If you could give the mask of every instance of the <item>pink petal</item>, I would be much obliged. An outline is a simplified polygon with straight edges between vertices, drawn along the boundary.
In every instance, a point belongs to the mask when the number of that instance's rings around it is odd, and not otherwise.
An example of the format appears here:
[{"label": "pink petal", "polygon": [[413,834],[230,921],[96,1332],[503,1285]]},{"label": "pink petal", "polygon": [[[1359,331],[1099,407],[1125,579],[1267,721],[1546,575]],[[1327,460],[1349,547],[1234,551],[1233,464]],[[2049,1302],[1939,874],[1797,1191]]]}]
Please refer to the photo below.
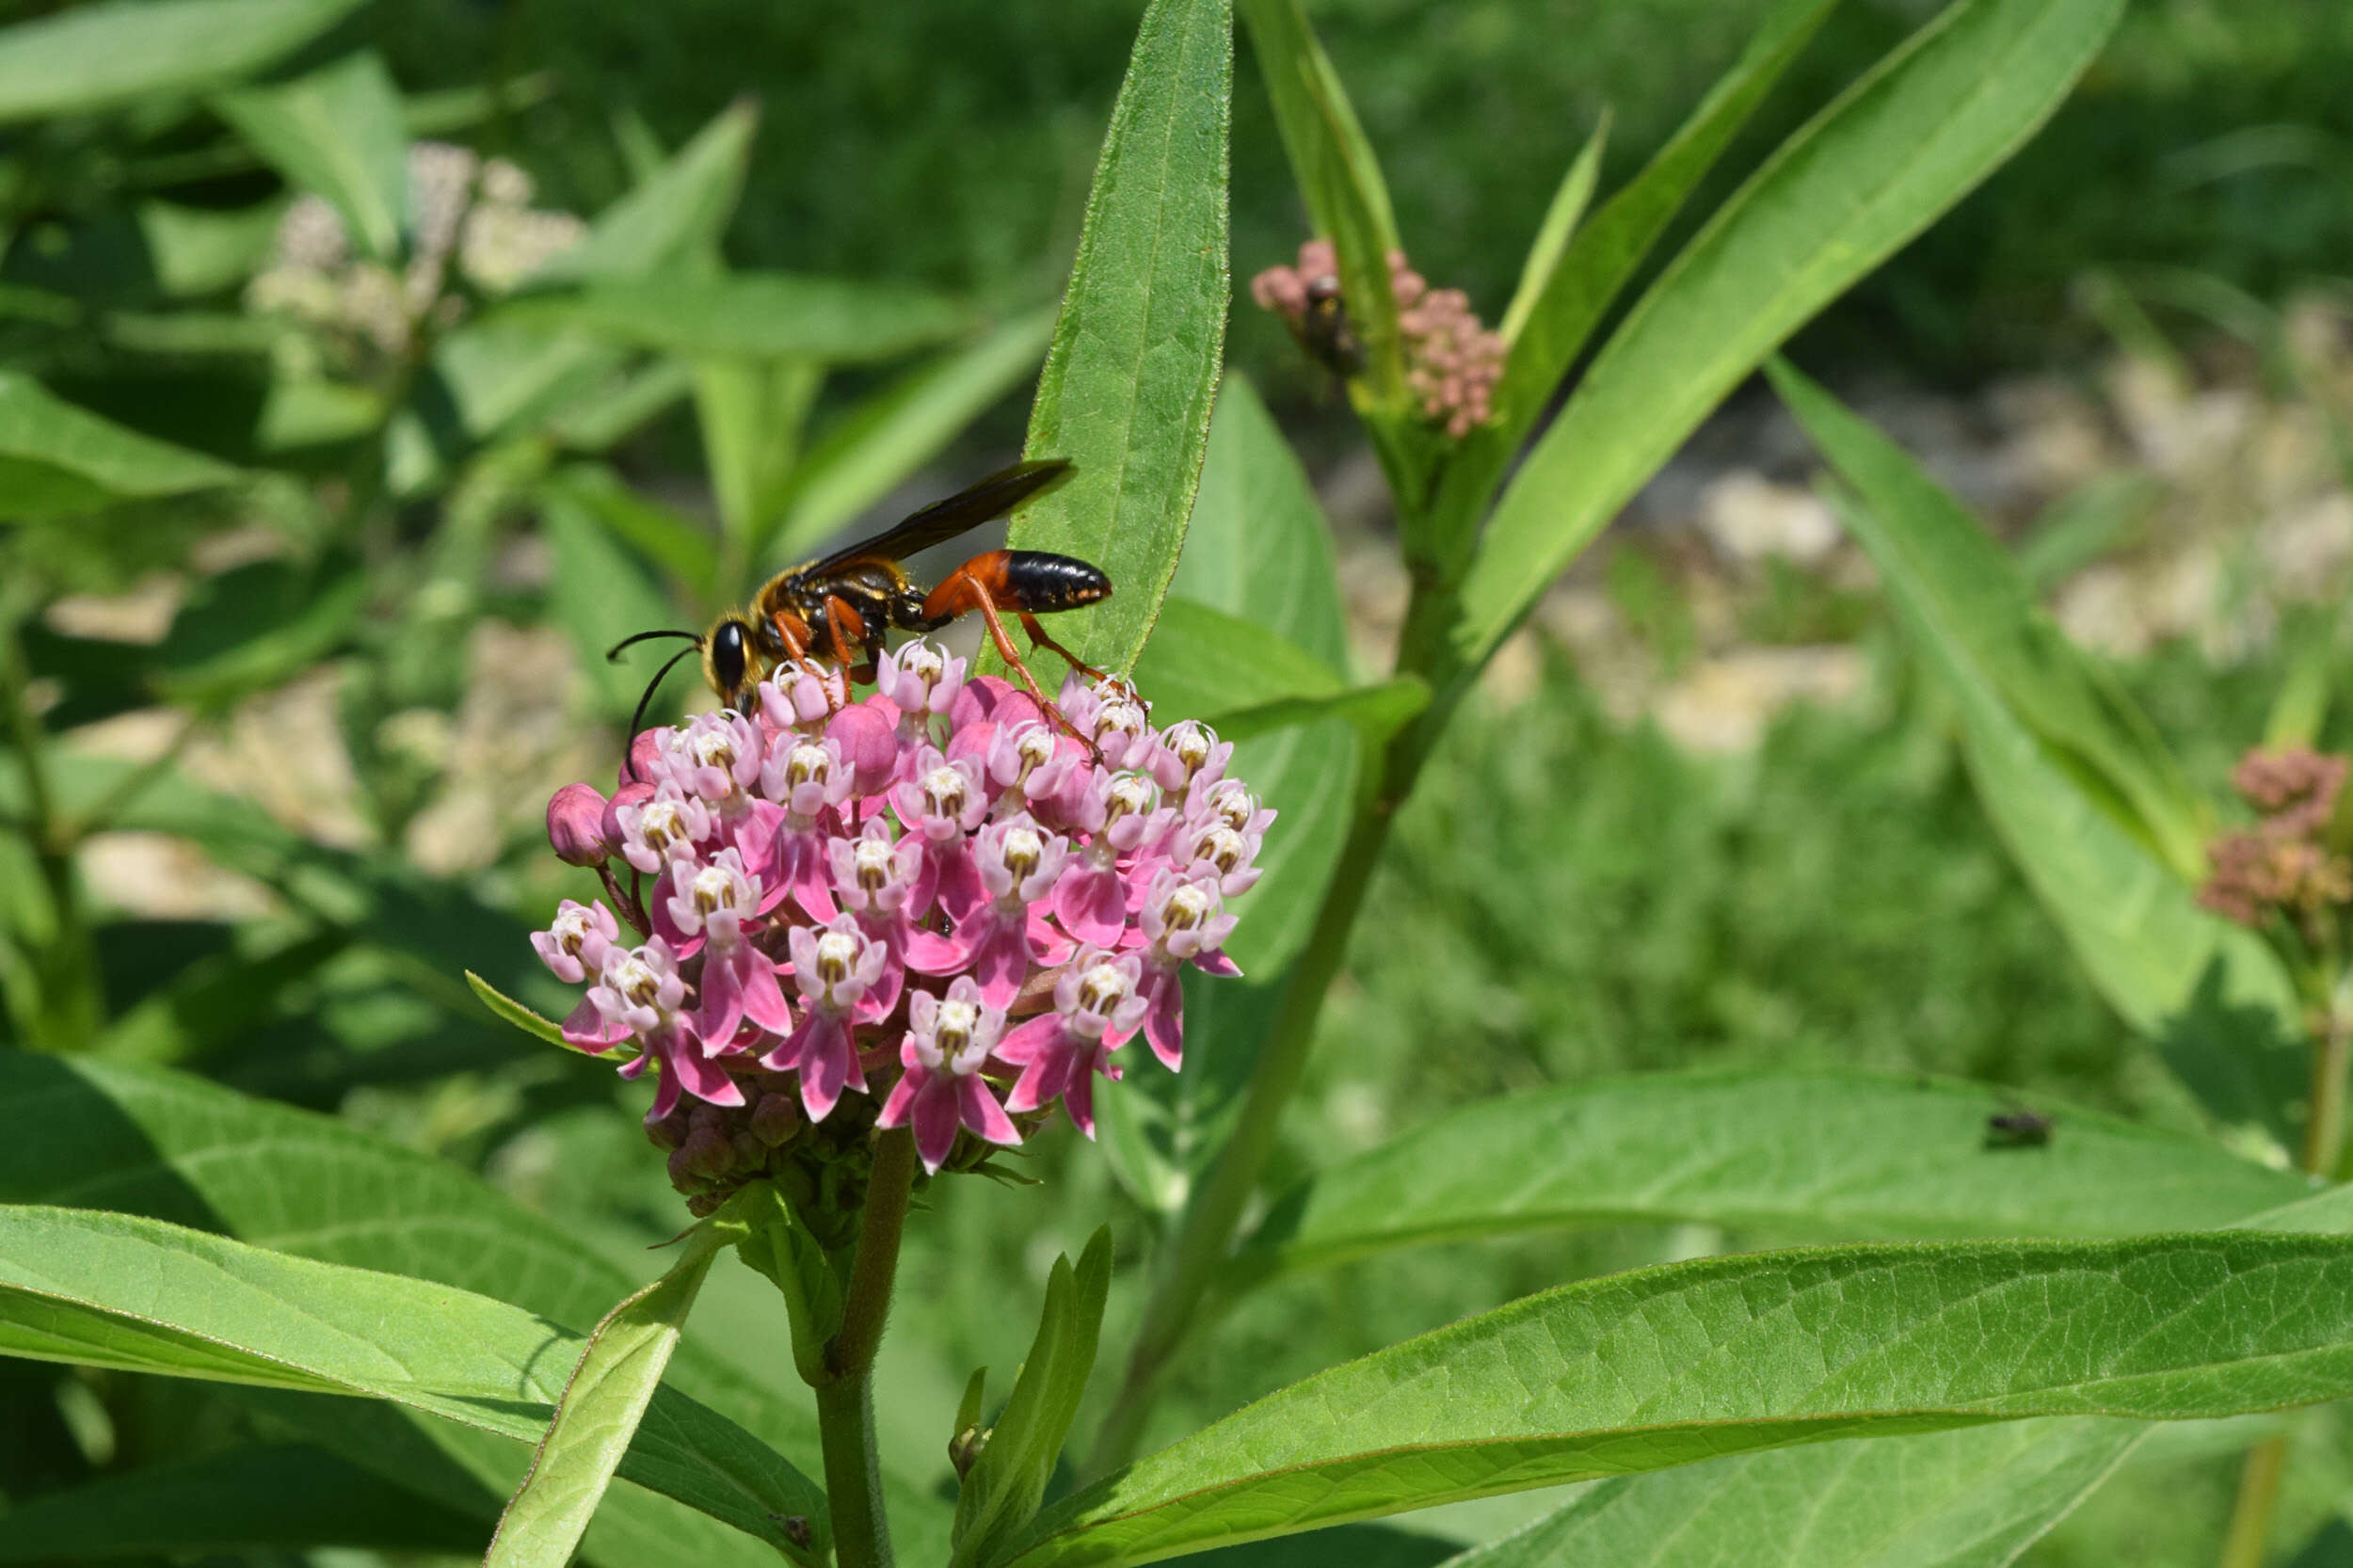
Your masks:
[{"label": "pink petal", "polygon": [[1064,874],[1055,886],[1052,909],[1064,929],[1083,941],[1108,946],[1115,942],[1127,923],[1126,888],[1116,871],[1106,868],[1099,870],[1082,870]]},{"label": "pink petal", "polygon": [[1003,1145],[1017,1145],[1021,1141],[1019,1134],[985,1080],[974,1074],[958,1078],[956,1086],[963,1124],[988,1141]]},{"label": "pink petal", "polygon": [[664,1054],[664,1064],[673,1071],[687,1091],[709,1103],[721,1106],[740,1106],[745,1103],[742,1091],[733,1078],[716,1063],[706,1058],[691,1037],[680,1037],[675,1049]]},{"label": "pink petal", "polygon": [[748,953],[743,992],[744,1013],[767,1032],[777,1035],[789,1034],[794,1026],[773,964],[755,950]]},{"label": "pink petal", "polygon": [[731,1042],[745,1012],[744,977],[741,967],[731,960],[736,955],[714,951],[706,961],[701,981],[702,1000],[696,1021],[697,1031],[705,1042]]},{"label": "pink petal", "polygon": [[882,1128],[896,1128],[904,1122],[909,1108],[928,1076],[928,1071],[920,1065],[908,1067],[905,1073],[892,1089],[877,1117],[876,1126]]},{"label": "pink petal", "polygon": [[1062,1093],[1064,1105],[1074,1125],[1092,1142],[1096,1136],[1093,1099],[1093,1071],[1083,1070],[1073,1075]]},{"label": "pink petal", "polygon": [[561,1027],[564,1040],[593,1054],[601,1054],[630,1036],[627,1029],[609,1020],[589,1001],[583,1000],[568,1016]]},{"label": "pink petal", "polygon": [[978,981],[981,1001],[987,1007],[1004,1009],[1017,996],[1029,971],[1031,956],[1028,936],[1019,930],[992,922],[972,952],[973,974]]},{"label": "pink petal", "polygon": [[1144,1020],[1144,1035],[1156,1057],[1172,1071],[1180,1070],[1182,1056],[1182,989],[1174,974],[1162,974],[1153,991]]},{"label": "pink petal", "polygon": [[939,1081],[952,1075],[943,1074],[935,1075],[915,1097],[911,1116],[919,1151],[927,1170],[936,1172],[953,1148],[960,1121],[954,1084]]},{"label": "pink petal", "polygon": [[1051,1052],[1064,1032],[1063,1018],[1058,1013],[1047,1013],[1022,1022],[1004,1034],[993,1053],[1000,1061],[1015,1066],[1026,1065]]}]

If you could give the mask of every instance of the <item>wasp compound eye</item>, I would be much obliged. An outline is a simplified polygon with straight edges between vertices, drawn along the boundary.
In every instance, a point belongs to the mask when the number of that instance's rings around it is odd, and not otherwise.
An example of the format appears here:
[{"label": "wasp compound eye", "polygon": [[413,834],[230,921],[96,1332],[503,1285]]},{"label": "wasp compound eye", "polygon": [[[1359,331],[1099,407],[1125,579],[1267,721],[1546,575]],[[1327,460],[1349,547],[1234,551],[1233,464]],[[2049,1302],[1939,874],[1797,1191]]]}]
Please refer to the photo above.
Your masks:
[{"label": "wasp compound eye", "polygon": [[747,671],[746,629],[741,620],[722,620],[713,632],[709,653],[712,680],[722,693],[730,696],[742,687]]}]

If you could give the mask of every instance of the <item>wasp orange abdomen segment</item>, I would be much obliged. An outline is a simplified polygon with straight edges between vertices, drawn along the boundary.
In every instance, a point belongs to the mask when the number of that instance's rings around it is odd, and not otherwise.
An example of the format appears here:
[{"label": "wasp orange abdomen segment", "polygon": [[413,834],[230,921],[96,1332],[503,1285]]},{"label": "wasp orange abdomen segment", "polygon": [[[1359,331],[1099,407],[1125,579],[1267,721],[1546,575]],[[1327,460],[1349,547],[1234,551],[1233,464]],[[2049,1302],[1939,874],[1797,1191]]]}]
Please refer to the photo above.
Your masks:
[{"label": "wasp orange abdomen segment", "polygon": [[996,608],[1042,614],[1080,607],[1109,598],[1112,590],[1109,578],[1097,568],[1075,557],[1035,551],[994,551],[972,558],[933,591],[924,603],[925,616],[937,621],[979,609],[983,593]]}]

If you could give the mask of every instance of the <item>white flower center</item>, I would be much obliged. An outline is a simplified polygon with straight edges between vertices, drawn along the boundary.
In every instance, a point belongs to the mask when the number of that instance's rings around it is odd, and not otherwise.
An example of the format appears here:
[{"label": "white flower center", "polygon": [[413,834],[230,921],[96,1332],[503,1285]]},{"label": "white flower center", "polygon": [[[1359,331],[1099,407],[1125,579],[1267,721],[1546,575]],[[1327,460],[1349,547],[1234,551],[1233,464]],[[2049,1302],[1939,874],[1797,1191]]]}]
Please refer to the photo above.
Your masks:
[{"label": "white flower center", "polygon": [[1171,738],[1170,750],[1189,776],[1199,772],[1207,763],[1214,745],[1214,736],[1205,728],[1195,724],[1179,727]]},{"label": "white flower center", "polygon": [[1257,808],[1257,802],[1246,790],[1238,787],[1222,790],[1212,797],[1212,809],[1230,829],[1239,832],[1246,828]]},{"label": "white flower center", "polygon": [[827,986],[838,985],[849,978],[851,968],[858,955],[860,943],[846,933],[829,931],[819,938],[816,947],[816,966],[819,977]]},{"label": "white flower center", "polygon": [[694,903],[698,911],[706,917],[732,903],[733,878],[726,868],[713,866],[696,872],[692,885]]},{"label": "white flower center", "polygon": [[674,802],[657,799],[647,806],[640,819],[640,832],[649,847],[660,853],[675,843],[686,842],[689,837],[682,813]]},{"label": "white flower center", "polygon": [[567,953],[576,957],[581,953],[589,928],[585,910],[568,910],[559,913],[552,932],[558,946]]},{"label": "white flower center", "polygon": [[910,643],[902,649],[899,668],[903,675],[918,680],[926,688],[936,685],[944,674],[944,659],[926,644]]},{"label": "white flower center", "polygon": [[824,784],[829,780],[831,758],[824,746],[808,743],[802,743],[795,745],[789,755],[784,776],[789,788],[809,783]]},{"label": "white flower center", "polygon": [[641,1006],[653,1007],[658,998],[660,980],[651,968],[632,955],[624,958],[614,969],[610,983],[616,991],[630,1000]]},{"label": "white flower center", "polygon": [[1109,826],[1128,815],[1144,813],[1151,808],[1153,801],[1153,786],[1147,778],[1136,774],[1126,774],[1114,780],[1107,791],[1105,826]]},{"label": "white flower center", "polygon": [[726,731],[705,731],[694,737],[690,744],[690,751],[698,764],[731,771],[738,758],[731,738]]},{"label": "white flower center", "polygon": [[1134,704],[1122,700],[1114,700],[1104,705],[1096,721],[1096,733],[1098,741],[1107,734],[1115,733],[1131,737],[1145,727],[1145,716]]},{"label": "white flower center", "polygon": [[1209,860],[1223,873],[1230,873],[1246,859],[1249,852],[1246,840],[1229,826],[1220,824],[1204,835],[1196,850],[1196,858]]},{"label": "white flower center", "polygon": [[953,818],[961,815],[967,804],[967,783],[963,775],[952,767],[942,765],[926,776],[922,786],[929,813],[935,817]]},{"label": "white flower center", "polygon": [[892,867],[892,847],[877,839],[860,839],[854,848],[854,876],[857,886],[867,893],[876,893],[888,886]]},{"label": "white flower center", "polygon": [[1164,923],[1172,930],[1191,931],[1202,925],[1209,913],[1209,901],[1206,892],[1196,884],[1185,884],[1172,891],[1163,902],[1160,912]]},{"label": "white flower center", "polygon": [[939,1004],[934,1039],[944,1058],[952,1058],[968,1048],[979,1023],[978,1011],[971,1002],[958,1000],[948,1000]]},{"label": "white flower center", "polygon": [[1003,840],[1003,858],[1005,866],[1017,878],[1026,878],[1034,872],[1042,857],[1043,844],[1036,833],[1025,827],[1016,827],[1007,831]]},{"label": "white flower center", "polygon": [[1105,1016],[1128,996],[1129,987],[1126,976],[1114,966],[1107,962],[1091,967],[1081,977],[1079,993],[1081,1008],[1090,1013]]}]

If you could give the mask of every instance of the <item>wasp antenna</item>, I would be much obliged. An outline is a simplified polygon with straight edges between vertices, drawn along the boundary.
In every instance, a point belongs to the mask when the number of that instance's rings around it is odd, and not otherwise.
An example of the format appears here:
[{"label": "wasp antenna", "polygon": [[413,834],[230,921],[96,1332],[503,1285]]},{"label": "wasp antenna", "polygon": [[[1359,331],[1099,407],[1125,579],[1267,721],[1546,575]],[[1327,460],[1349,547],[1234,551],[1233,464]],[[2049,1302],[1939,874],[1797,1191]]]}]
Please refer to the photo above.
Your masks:
[{"label": "wasp antenna", "polygon": [[[701,638],[689,635],[696,646],[681,649],[664,662],[653,677],[635,707],[626,734],[627,764],[632,782],[639,781],[634,761],[634,741],[645,714],[661,684],[678,663],[695,653],[701,643]],[[655,635],[658,633],[644,633],[640,636]]]},{"label": "wasp antenna", "polygon": [[620,654],[633,645],[648,640],[660,638],[679,638],[699,645],[703,642],[700,634],[691,632],[672,629],[642,632],[623,639],[608,650],[605,656],[609,662],[617,662]]}]

